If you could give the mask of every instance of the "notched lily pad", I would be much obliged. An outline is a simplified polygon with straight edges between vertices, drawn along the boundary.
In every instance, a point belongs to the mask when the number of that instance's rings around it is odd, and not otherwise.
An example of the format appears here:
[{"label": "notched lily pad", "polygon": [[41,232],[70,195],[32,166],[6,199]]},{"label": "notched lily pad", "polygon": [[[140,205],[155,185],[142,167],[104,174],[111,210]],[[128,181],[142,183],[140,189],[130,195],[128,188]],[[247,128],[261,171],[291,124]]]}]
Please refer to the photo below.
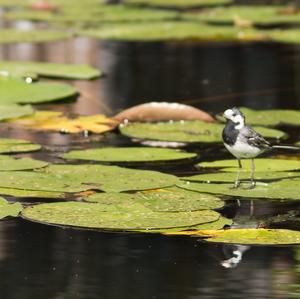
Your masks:
[{"label": "notched lily pad", "polygon": [[231,244],[259,245],[275,245],[296,244],[300,244],[300,232],[298,231],[283,229],[229,229],[227,230],[220,230],[216,231],[212,230],[207,230],[191,231],[175,233],[175,235],[188,235],[199,236],[204,237],[206,241],[211,242]]},{"label": "notched lily pad", "polygon": [[0,197],[0,219],[4,218],[8,216],[12,216],[15,217],[19,215],[23,208],[21,204],[19,203],[15,203],[11,204],[7,202],[4,198]]},{"label": "notched lily pad", "polygon": [[4,138],[0,138],[0,154],[15,153],[30,152],[39,150],[42,147],[38,144],[34,144],[28,141],[20,139],[14,139]]},{"label": "notched lily pad", "polygon": [[90,228],[106,229],[129,230],[138,230],[142,229],[149,230],[167,228],[191,226],[203,223],[215,221],[219,218],[218,212],[208,210],[191,212],[179,212],[175,213],[163,212],[155,212],[146,208],[142,204],[121,205],[111,206],[95,203],[69,202],[62,202],[60,203],[41,204],[24,209],[22,214],[25,218],[30,220],[53,224]]},{"label": "notched lily pad", "polygon": [[[130,123],[127,125],[120,125],[120,129],[121,133],[132,138],[152,140],[156,140],[169,141],[190,143],[197,142],[203,142],[207,143],[216,142],[221,142],[221,134],[224,127],[224,124],[207,123],[199,121],[176,121],[172,122],[146,123]],[[283,138],[286,134],[281,131],[259,127],[254,128],[260,133],[267,138]]]},{"label": "notched lily pad", "polygon": [[84,160],[89,160],[105,162],[139,162],[162,161],[170,161],[188,159],[195,158],[198,154],[184,152],[178,150],[163,148],[134,147],[119,147],[115,148],[111,147],[101,148],[82,150],[78,150],[72,151],[63,155],[63,158],[67,159]]},{"label": "notched lily pad", "polygon": [[12,61],[0,61],[0,73],[4,72],[12,76],[30,77],[34,74],[41,76],[48,77],[53,77],[71,79],[91,79],[99,77],[102,73],[100,71],[87,65],[79,64],[68,64],[48,63],[44,62]]},{"label": "notched lily pad", "polygon": [[33,159],[29,158],[15,158],[8,156],[4,155],[0,155],[0,172],[4,171],[8,171],[29,170],[42,168],[47,166],[48,164],[47,162]]}]

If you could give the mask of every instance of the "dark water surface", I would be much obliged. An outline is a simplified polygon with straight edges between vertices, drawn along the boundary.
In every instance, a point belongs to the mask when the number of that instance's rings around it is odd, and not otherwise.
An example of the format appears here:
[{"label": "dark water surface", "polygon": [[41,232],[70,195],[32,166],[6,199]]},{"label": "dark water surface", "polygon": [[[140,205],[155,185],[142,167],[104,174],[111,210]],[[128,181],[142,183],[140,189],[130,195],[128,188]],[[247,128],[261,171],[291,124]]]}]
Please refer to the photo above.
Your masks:
[{"label": "dark water surface", "polygon": [[[0,221],[0,299],[60,299],[64,298],[151,299],[269,298],[300,298],[300,248],[296,246],[277,247],[220,245],[200,242],[197,238],[154,235],[100,232],[57,227],[34,223],[21,219],[9,219]],[[42,108],[51,108],[73,114],[104,113],[110,115],[122,109],[141,103],[154,100],[184,102],[215,113],[235,105],[243,105],[254,108],[300,108],[300,47],[274,44],[198,44],[190,42],[182,43],[135,43],[101,42],[83,38],[49,44],[24,44],[0,46],[0,60],[32,60],[73,63],[88,63],[101,69],[107,74],[104,78],[90,82],[82,81],[71,82],[82,92],[76,103],[47,105]],[[94,146],[131,144],[130,140],[115,133],[100,136],[92,135],[88,138],[78,135],[62,135],[55,133],[36,133],[14,128],[8,130],[4,125],[0,131],[2,136],[25,138],[43,144],[46,150],[33,156],[56,162],[62,162],[56,155],[69,149]],[[285,213],[290,209],[299,210],[299,202],[259,201],[241,200],[241,207],[233,200],[229,200],[223,214],[234,219],[236,227],[268,225],[268,217]],[[190,165],[183,165],[174,167],[159,165],[152,168],[180,175],[197,171]],[[202,160],[231,157],[217,144],[202,153]],[[277,226],[298,229],[299,223],[285,223]],[[300,134],[294,131],[289,141],[300,140]],[[203,151],[202,149],[190,148],[189,150]]]}]

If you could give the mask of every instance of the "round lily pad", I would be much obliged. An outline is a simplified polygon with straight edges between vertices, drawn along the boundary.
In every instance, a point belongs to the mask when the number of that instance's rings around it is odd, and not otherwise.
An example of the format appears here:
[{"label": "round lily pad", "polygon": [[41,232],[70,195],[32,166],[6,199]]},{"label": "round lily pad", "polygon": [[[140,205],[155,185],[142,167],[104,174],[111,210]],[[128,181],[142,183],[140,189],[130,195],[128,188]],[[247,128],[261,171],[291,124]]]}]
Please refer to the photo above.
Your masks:
[{"label": "round lily pad", "polygon": [[53,224],[90,228],[106,229],[133,230],[146,229],[146,230],[166,228],[181,227],[196,225],[202,223],[211,222],[217,220],[219,216],[218,212],[212,211],[178,212],[174,213],[164,212],[155,212],[146,208],[140,204],[109,206],[96,203],[68,202],[63,202],[59,203],[39,204],[25,209],[22,214],[25,218],[30,220]]},{"label": "round lily pad", "polygon": [[39,150],[42,147],[38,144],[34,144],[27,141],[26,140],[18,139],[0,138],[0,152],[1,154],[8,153],[13,153],[30,152]]},{"label": "round lily pad", "polygon": [[5,105],[19,103],[37,103],[55,101],[74,96],[78,93],[72,86],[66,84],[58,83],[49,83],[43,82],[39,83],[33,83],[29,84],[24,81],[20,79],[6,77],[2,77],[0,80],[0,105]]},{"label": "round lily pad", "polygon": [[47,162],[33,159],[29,158],[15,158],[8,156],[4,155],[0,155],[0,173],[3,171],[10,171],[25,170],[29,170],[42,168],[47,166],[48,164]]},{"label": "round lily pad", "polygon": [[0,197],[0,219],[7,217],[7,216],[11,216],[16,217],[20,213],[23,208],[21,204],[19,203],[15,203],[11,204],[7,202],[4,198]]},{"label": "round lily pad", "polygon": [[[121,125],[120,128],[121,133],[132,138],[168,141],[192,143],[195,142],[204,142],[208,143],[215,142],[221,142],[221,133],[225,125],[213,123],[207,123],[199,121],[178,121],[174,122],[145,123],[130,123],[127,125]],[[268,138],[281,138],[285,136],[285,132],[261,127],[256,127],[255,129],[264,136]]]},{"label": "round lily pad", "polygon": [[[255,161],[255,171],[258,172],[291,171],[300,170],[300,161],[296,160],[277,159],[257,158]],[[236,159],[230,159],[228,160],[219,160],[211,162],[202,162],[198,164],[200,167],[209,168],[220,168],[226,172],[236,172],[238,168],[238,164]],[[241,161],[242,165],[242,171],[249,172],[251,169],[251,159],[244,159]]]},{"label": "round lily pad", "polygon": [[161,148],[135,147],[119,147],[115,148],[111,147],[105,148],[100,148],[84,150],[78,150],[72,151],[63,155],[63,158],[69,159],[82,160],[91,160],[105,162],[138,162],[161,161],[168,161],[188,159],[195,158],[197,154],[185,152],[173,149]]},{"label": "round lily pad", "polygon": [[14,76],[31,77],[34,73],[40,76],[49,77],[53,77],[71,79],[92,79],[100,76],[101,72],[98,70],[87,65],[79,64],[68,64],[48,63],[44,62],[12,61],[0,61],[0,72],[7,72],[9,75]]},{"label": "round lily pad", "polygon": [[196,192],[187,191],[179,188],[169,188],[165,189],[162,189],[132,194],[116,193],[97,193],[83,199],[86,201],[110,205],[125,204],[139,203],[154,211],[161,212],[175,212],[203,210],[219,208],[224,207],[224,202],[218,198],[207,194],[203,194]]},{"label": "round lily pad", "polygon": [[[3,121],[8,120],[13,118],[17,118],[30,115],[34,113],[34,112],[31,106],[29,105],[25,105],[9,104],[11,105],[4,104],[0,104],[0,121]],[[0,101],[1,103],[1,99]]]}]

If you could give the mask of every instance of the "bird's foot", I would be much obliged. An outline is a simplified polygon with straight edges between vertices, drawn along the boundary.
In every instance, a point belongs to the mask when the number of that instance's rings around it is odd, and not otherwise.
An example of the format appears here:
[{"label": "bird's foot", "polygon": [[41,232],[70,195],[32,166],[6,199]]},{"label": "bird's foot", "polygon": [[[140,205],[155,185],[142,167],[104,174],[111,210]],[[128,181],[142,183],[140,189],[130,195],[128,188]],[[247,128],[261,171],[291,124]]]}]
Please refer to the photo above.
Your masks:
[{"label": "bird's foot", "polygon": [[230,189],[236,189],[240,187],[240,182],[235,182],[233,186],[230,187]]},{"label": "bird's foot", "polygon": [[249,190],[254,189],[256,186],[256,182],[254,181],[252,181],[250,185],[251,186],[249,186],[243,189]]}]

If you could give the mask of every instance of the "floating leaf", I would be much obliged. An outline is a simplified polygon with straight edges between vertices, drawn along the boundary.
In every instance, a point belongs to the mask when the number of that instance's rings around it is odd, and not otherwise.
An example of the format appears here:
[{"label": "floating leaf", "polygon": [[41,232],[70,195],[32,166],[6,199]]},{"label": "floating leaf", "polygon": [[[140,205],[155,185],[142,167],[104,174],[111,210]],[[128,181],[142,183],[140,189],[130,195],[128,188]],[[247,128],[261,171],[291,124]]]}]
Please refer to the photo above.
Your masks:
[{"label": "floating leaf", "polygon": [[[300,170],[300,161],[296,160],[277,159],[257,158],[255,160],[255,171],[260,172],[289,171]],[[236,159],[230,159],[228,160],[219,160],[211,162],[202,162],[198,164],[200,167],[209,168],[221,168],[223,171],[236,172],[238,168],[238,164]],[[242,159],[241,164],[242,162],[242,167],[241,171],[250,172],[251,168],[251,159]]]},{"label": "floating leaf", "polygon": [[44,130],[57,131],[67,133],[77,133],[85,131],[96,133],[101,133],[112,130],[116,127],[117,123],[115,120],[108,118],[104,115],[100,115],[80,116],[76,118],[70,118],[63,116],[61,112],[51,111],[38,111],[31,116],[25,117],[10,121],[11,123],[27,127],[32,129],[44,131]]},{"label": "floating leaf", "polygon": [[[29,105],[25,105],[9,104],[11,105],[4,104],[0,105],[0,121],[8,120],[9,119],[16,118],[33,114],[34,112],[31,106]],[[0,101],[1,103],[1,99]]]},{"label": "floating leaf", "polygon": [[27,152],[36,151],[40,149],[42,147],[38,144],[35,144],[31,143],[28,141],[20,139],[14,139],[4,138],[0,138],[0,152],[1,154],[8,153],[12,153]]},{"label": "floating leaf", "polygon": [[154,211],[161,212],[177,212],[203,210],[221,208],[225,203],[217,197],[206,194],[201,194],[197,192],[186,191],[179,188],[170,188],[168,189],[163,189],[137,193],[133,194],[117,193],[97,193],[83,199],[86,201],[99,203],[103,204],[112,205],[131,203],[139,203]]},{"label": "floating leaf", "polygon": [[5,171],[6,171],[28,170],[42,168],[48,165],[48,163],[43,161],[31,159],[32,158],[15,158],[8,156],[4,155],[0,155],[0,172]]},{"label": "floating leaf", "polygon": [[[212,123],[207,123],[199,121],[178,121],[174,122],[146,123],[130,123],[127,125],[121,125],[120,128],[121,133],[133,138],[168,141],[183,142],[221,142],[221,135],[224,125]],[[274,138],[281,138],[285,136],[285,133],[281,131],[259,127],[254,128],[265,137]]]},{"label": "floating leaf", "polygon": [[228,229],[226,230],[219,230],[217,231],[211,230],[189,231],[185,232],[175,233],[175,235],[187,235],[200,236],[205,238],[209,242],[213,242],[231,244],[268,245],[300,244],[300,232],[298,231],[282,229]]},{"label": "floating leaf", "polygon": [[61,64],[55,63],[19,61],[0,61],[0,73],[5,72],[12,76],[17,76],[30,77],[35,73],[41,76],[50,77],[54,77],[72,79],[92,79],[100,76],[101,72],[98,70],[87,65],[79,64]]},{"label": "floating leaf", "polygon": [[0,80],[0,104],[29,103],[37,103],[55,101],[63,99],[77,95],[77,91],[71,86],[66,84],[58,83],[47,83],[43,82],[33,83],[29,84],[19,79],[2,77]]},{"label": "floating leaf", "polygon": [[268,183],[269,184],[257,182],[256,187],[252,189],[249,189],[250,184],[247,183],[243,184],[238,188],[232,188],[234,181],[230,184],[231,183],[199,183],[189,182],[178,184],[179,187],[189,190],[220,195],[226,195],[236,197],[245,197],[253,199],[256,198],[279,199],[300,200],[300,188],[299,181],[292,181],[290,180]]},{"label": "floating leaf", "polygon": [[37,42],[35,43],[46,42],[51,42],[70,38],[72,35],[71,33],[62,31],[58,31],[38,30],[30,30],[30,31],[11,29],[1,29],[0,32],[0,43],[30,43]]},{"label": "floating leaf", "polygon": [[178,150],[162,148],[135,147],[119,147],[115,148],[111,147],[105,148],[100,148],[84,150],[78,150],[72,151],[63,155],[63,158],[67,159],[88,160],[107,162],[133,162],[166,161],[170,161],[188,159],[195,158],[198,154],[184,152]]},{"label": "floating leaf", "polygon": [[62,199],[66,197],[66,195],[65,194],[61,192],[43,191],[26,190],[10,188],[4,188],[0,187],[0,194],[2,195],[6,195],[15,197],[30,198],[41,198],[46,199],[44,198]]},{"label": "floating leaf", "polygon": [[23,208],[21,204],[19,203],[17,203],[9,204],[4,198],[0,197],[0,219],[7,217],[7,216],[11,216],[16,217],[21,212]]},{"label": "floating leaf", "polygon": [[191,226],[203,223],[215,221],[219,218],[218,212],[208,210],[192,212],[179,212],[175,213],[163,212],[155,212],[146,208],[140,204],[123,205],[111,206],[95,203],[69,202],[62,202],[60,203],[41,204],[24,209],[22,215],[27,219],[47,223],[72,226],[90,228],[127,230],[156,229]]}]

